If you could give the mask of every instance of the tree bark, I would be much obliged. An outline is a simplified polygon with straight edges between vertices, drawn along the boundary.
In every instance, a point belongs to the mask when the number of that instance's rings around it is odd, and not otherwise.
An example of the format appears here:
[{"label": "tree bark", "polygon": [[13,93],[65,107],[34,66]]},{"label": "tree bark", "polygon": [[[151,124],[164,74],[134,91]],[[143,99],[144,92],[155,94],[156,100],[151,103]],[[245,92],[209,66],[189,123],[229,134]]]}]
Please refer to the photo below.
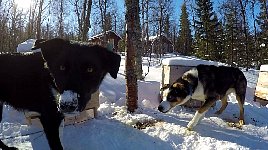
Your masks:
[{"label": "tree bark", "polygon": [[135,0],[125,0],[126,6],[126,56],[126,95],[127,103],[126,101],[127,108],[129,112],[134,112],[137,107],[137,101],[138,97],[137,95],[138,91],[137,86],[137,77],[135,64],[136,56],[136,49],[135,43],[137,32],[138,23],[137,20],[139,17],[139,11],[138,13],[139,7],[139,1]]},{"label": "tree bark", "polygon": [[41,28],[42,14],[43,8],[44,0],[40,0],[39,5],[38,16],[37,17],[36,32],[36,37],[37,39],[41,39]]},{"label": "tree bark", "polygon": [[239,2],[241,9],[241,13],[243,20],[243,30],[245,38],[245,45],[246,61],[246,69],[250,68],[249,67],[249,58],[248,54],[249,56],[248,51],[248,35],[247,30],[246,15],[246,6],[248,2],[247,0],[244,2],[244,6],[243,3],[243,1],[241,0],[239,0]]},{"label": "tree bark", "polygon": [[88,38],[88,33],[90,26],[90,17],[92,2],[92,0],[85,0],[84,5],[85,10],[83,10],[84,14],[83,19],[84,17],[84,20],[82,24],[83,24],[82,31],[82,41],[86,41]]},{"label": "tree bark", "polygon": [[64,10],[63,5],[63,0],[60,0],[60,7],[59,22],[59,37],[63,38],[64,36],[64,32],[63,17]]}]

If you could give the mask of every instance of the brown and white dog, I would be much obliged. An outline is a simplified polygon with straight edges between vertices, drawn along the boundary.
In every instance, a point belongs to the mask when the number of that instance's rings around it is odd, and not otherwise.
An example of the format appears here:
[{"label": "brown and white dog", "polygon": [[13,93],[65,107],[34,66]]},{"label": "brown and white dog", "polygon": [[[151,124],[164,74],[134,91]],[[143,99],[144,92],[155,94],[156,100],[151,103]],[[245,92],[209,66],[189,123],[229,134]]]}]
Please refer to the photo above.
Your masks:
[{"label": "brown and white dog", "polygon": [[244,104],[247,85],[247,81],[242,71],[237,68],[232,67],[220,66],[218,67],[210,65],[199,65],[186,72],[172,84],[164,87],[160,90],[163,90],[163,98],[158,108],[158,110],[164,113],[168,112],[169,110],[177,105],[181,105],[185,103],[192,98],[197,100],[204,101],[204,104],[198,109],[193,118],[188,124],[187,126],[189,130],[192,130],[204,116],[208,110],[219,98],[222,102],[222,106],[215,114],[221,114],[225,109],[228,104],[227,97],[230,93],[234,93],[238,102],[239,108],[240,110],[239,125],[244,125]]}]

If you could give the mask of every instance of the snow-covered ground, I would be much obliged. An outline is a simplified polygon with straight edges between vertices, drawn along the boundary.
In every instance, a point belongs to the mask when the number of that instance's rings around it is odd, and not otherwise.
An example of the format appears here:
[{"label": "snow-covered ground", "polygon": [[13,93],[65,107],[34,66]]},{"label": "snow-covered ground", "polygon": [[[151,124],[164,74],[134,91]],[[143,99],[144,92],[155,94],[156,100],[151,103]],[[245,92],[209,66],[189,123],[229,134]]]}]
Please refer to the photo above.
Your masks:
[{"label": "snow-covered ground", "polygon": [[[229,104],[224,112],[218,116],[213,113],[221,106],[219,101],[214,109],[210,109],[203,120],[196,127],[194,131],[187,131],[186,126],[193,116],[196,110],[178,106],[166,114],[160,113],[157,109],[159,102],[158,96],[162,73],[161,66],[157,60],[154,59],[153,66],[149,67],[149,72],[144,81],[138,81],[139,99],[139,109],[133,114],[127,113],[125,105],[125,78],[124,76],[125,60],[123,56],[118,77],[116,80],[107,75],[100,87],[100,106],[98,110],[98,117],[80,124],[66,126],[61,128],[61,140],[65,150],[85,150],[89,149],[94,150],[155,150],[204,149],[267,149],[268,143],[268,107],[259,107],[259,104],[253,102],[253,97],[258,75],[258,71],[254,70],[244,71],[248,81],[245,109],[245,118],[246,124],[240,129],[229,127],[226,122],[229,121],[236,121],[239,113],[238,105],[233,95],[229,96]],[[45,150],[49,149],[46,138],[40,126],[28,126],[23,113],[15,111],[10,106],[5,106],[3,119],[0,130],[1,131],[0,138],[10,146],[14,146],[24,150]],[[146,74],[148,67],[148,63],[147,58],[144,58],[144,71]]]}]

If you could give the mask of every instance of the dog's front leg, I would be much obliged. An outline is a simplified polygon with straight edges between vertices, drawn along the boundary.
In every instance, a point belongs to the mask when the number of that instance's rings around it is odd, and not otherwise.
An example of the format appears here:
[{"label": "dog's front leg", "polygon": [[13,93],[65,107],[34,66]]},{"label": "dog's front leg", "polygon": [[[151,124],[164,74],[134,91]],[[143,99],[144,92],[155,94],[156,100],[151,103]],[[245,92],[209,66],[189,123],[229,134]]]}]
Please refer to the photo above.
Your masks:
[{"label": "dog's front leg", "polygon": [[193,118],[188,124],[187,126],[188,130],[191,130],[199,123],[200,119],[201,121],[204,116],[206,112],[201,113],[198,111],[197,110]]},{"label": "dog's front leg", "polygon": [[194,127],[198,124],[200,120],[202,120],[205,115],[205,114],[211,106],[215,103],[217,99],[215,98],[208,98],[205,102],[196,112],[193,118],[188,124],[187,126],[188,130],[193,130]]},{"label": "dog's front leg", "polygon": [[59,127],[61,122],[63,118],[62,114],[58,112],[58,113],[51,115],[43,115],[41,114],[40,120],[44,129],[45,134],[47,138],[49,145],[51,149],[52,150],[63,150],[63,148],[60,141],[59,134]]}]

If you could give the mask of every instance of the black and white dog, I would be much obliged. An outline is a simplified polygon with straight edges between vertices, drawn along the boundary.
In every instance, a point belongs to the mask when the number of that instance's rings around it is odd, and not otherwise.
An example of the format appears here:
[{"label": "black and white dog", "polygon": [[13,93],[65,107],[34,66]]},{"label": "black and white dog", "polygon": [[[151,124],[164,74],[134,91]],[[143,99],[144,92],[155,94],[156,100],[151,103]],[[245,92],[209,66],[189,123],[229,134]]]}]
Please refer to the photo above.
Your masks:
[{"label": "black and white dog", "polygon": [[[95,92],[99,87],[104,77],[108,73],[114,78],[116,78],[119,69],[121,57],[117,54],[107,50],[107,49],[100,46],[90,46],[77,43],[73,43],[69,41],[61,39],[53,39],[49,40],[38,40],[36,41],[33,49],[41,48],[41,52],[28,54],[17,53],[1,54],[0,59],[0,122],[2,119],[3,104],[7,104],[12,106],[18,110],[25,110],[38,112],[41,116],[39,117],[49,144],[50,148],[54,150],[59,150],[63,149],[59,136],[59,127],[65,113],[81,112],[85,109],[86,105],[91,98],[91,94]],[[16,149],[16,148],[6,146],[0,139],[0,149]]]},{"label": "black and white dog", "polygon": [[172,108],[177,105],[181,105],[185,103],[192,98],[197,100],[204,101],[204,104],[198,109],[193,118],[187,125],[188,129],[191,130],[195,127],[205,114],[208,110],[219,98],[222,102],[222,106],[215,114],[221,114],[225,109],[228,103],[227,100],[227,96],[231,93],[235,93],[238,103],[240,111],[239,124],[242,125],[244,124],[244,104],[247,85],[246,79],[242,71],[237,68],[222,66],[217,67],[212,65],[199,65],[186,72],[171,85],[166,86],[162,88],[163,92],[163,99],[158,108],[162,112],[168,112]]}]

